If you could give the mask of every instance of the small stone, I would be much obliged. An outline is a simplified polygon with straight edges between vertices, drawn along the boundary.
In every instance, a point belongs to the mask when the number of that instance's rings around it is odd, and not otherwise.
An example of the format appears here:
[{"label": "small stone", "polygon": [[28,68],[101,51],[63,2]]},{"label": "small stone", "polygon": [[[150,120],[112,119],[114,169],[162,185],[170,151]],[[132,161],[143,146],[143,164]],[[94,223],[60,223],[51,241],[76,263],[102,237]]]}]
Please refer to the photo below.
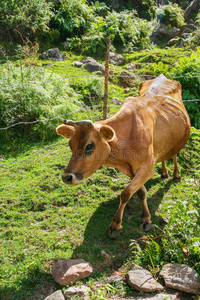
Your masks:
[{"label": "small stone", "polygon": [[168,287],[192,294],[199,294],[200,292],[200,280],[196,271],[186,265],[182,264],[176,264],[166,264],[161,271],[160,274],[162,276],[165,281],[165,285]]},{"label": "small stone", "polygon": [[45,298],[44,300],[65,300],[65,299],[61,291],[62,290],[59,290],[50,295]]},{"label": "small stone", "polygon": [[51,49],[50,49],[46,51],[41,54],[42,58],[45,59],[57,61],[62,61],[66,59],[66,56],[63,54],[61,52],[58,48],[53,48]]},{"label": "small stone", "polygon": [[121,65],[125,63],[125,59],[123,55],[117,53],[111,52],[109,53],[110,59],[109,57],[109,62],[115,65]]},{"label": "small stone", "polygon": [[105,257],[106,259],[111,260],[112,258],[112,256],[107,253],[103,250],[101,251],[101,255]]},{"label": "small stone", "polygon": [[111,100],[111,101],[113,104],[119,106],[117,105],[121,106],[122,105],[122,101],[115,97],[114,96]]},{"label": "small stone", "polygon": [[79,67],[80,67],[84,64],[82,62],[78,61],[74,62],[73,61],[72,66]]},{"label": "small stone", "polygon": [[90,288],[87,287],[83,285],[82,286],[76,287],[71,287],[64,291],[65,298],[68,299],[68,297],[76,295],[78,295],[78,296],[83,298],[86,299],[88,298],[88,293],[89,295]]},{"label": "small stone", "polygon": [[122,70],[121,74],[120,75],[120,79],[123,84],[124,85],[128,87],[132,87],[134,79],[135,79],[135,76],[134,76],[127,71],[126,70]]},{"label": "small stone", "polygon": [[143,270],[139,270],[129,271],[126,276],[127,283],[132,287],[136,289],[137,291],[150,292],[158,291],[163,290],[163,286],[156,281],[153,277],[149,271],[142,269]]},{"label": "small stone", "polygon": [[103,74],[105,73],[105,69],[104,66],[103,66],[98,62],[94,59],[90,57],[86,57],[86,58],[80,61],[81,63],[82,61],[83,67],[83,68],[87,70],[87,71],[91,73],[94,72],[99,72]]},{"label": "small stone", "polygon": [[135,63],[131,63],[126,66],[126,70],[130,72],[133,72],[136,67],[136,64]]},{"label": "small stone", "polygon": [[179,38],[173,38],[169,40],[167,44],[167,45],[171,46],[175,45],[179,43]]},{"label": "small stone", "polygon": [[93,272],[93,268],[91,264],[82,259],[65,259],[57,262],[52,265],[52,275],[55,281],[60,284],[60,285],[65,286],[71,283],[75,283],[77,281],[87,277]]},{"label": "small stone", "polygon": [[110,284],[115,284],[123,280],[123,277],[122,276],[114,275],[110,277],[107,277],[107,282]]}]

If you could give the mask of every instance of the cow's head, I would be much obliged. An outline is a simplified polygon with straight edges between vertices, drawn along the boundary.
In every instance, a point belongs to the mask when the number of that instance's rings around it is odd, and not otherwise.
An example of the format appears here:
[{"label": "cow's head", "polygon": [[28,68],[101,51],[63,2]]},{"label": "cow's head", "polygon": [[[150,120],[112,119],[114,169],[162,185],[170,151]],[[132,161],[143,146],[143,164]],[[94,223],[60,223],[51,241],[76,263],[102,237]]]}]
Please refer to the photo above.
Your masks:
[{"label": "cow's head", "polygon": [[115,133],[113,129],[107,125],[95,124],[88,120],[77,122],[71,121],[67,120],[69,121],[64,121],[64,124],[58,126],[56,130],[58,134],[70,140],[69,145],[73,153],[69,163],[67,167],[62,176],[63,182],[69,184],[76,185],[80,183],[86,178],[93,174],[108,158],[110,154],[111,150],[108,142],[112,141],[115,137]]}]

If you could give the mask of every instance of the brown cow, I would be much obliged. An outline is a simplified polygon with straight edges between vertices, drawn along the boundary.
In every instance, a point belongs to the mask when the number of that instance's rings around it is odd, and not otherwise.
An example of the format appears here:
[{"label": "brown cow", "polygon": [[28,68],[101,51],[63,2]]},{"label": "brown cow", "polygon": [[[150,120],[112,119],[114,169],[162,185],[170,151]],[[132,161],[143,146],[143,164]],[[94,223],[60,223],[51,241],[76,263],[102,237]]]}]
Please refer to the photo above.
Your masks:
[{"label": "brown cow", "polygon": [[67,121],[64,124],[57,127],[57,133],[70,140],[69,144],[73,153],[70,161],[62,177],[63,181],[68,184],[75,185],[80,183],[95,172],[101,165],[117,168],[125,174],[130,177],[131,181],[127,187],[122,191],[120,203],[118,210],[111,223],[108,230],[108,234],[111,238],[115,238],[118,234],[122,227],[122,219],[125,206],[133,194],[137,192],[142,204],[143,214],[142,221],[142,225],[145,231],[151,229],[151,217],[148,209],[147,200],[147,193],[144,185],[154,174],[154,165],[159,162],[162,162],[162,177],[168,177],[168,173],[164,161],[173,158],[174,162],[174,179],[180,179],[180,176],[177,165],[177,153],[182,149],[189,139],[190,133],[190,120],[182,100],[180,83],[176,81],[168,80],[165,76],[161,75],[155,79],[143,82],[140,86],[139,97],[130,97],[126,99],[124,104],[116,115],[109,119],[94,123],[90,121],[79,121],[81,122]]}]

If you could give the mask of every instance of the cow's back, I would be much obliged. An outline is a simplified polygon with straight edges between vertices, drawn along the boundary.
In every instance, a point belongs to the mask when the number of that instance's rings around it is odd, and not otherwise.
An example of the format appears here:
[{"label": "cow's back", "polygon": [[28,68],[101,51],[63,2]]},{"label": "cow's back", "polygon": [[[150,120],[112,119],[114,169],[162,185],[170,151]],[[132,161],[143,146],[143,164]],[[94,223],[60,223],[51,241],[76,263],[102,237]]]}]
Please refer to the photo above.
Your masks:
[{"label": "cow's back", "polygon": [[181,86],[179,82],[166,79],[166,76],[161,75],[154,80],[150,80],[145,82],[140,85],[140,98],[144,103],[149,114],[150,119],[153,119],[153,126],[152,130],[153,138],[153,146],[154,150],[155,162],[166,160],[172,157],[180,151],[184,146],[189,139],[190,131],[190,120],[186,110],[182,101]]}]

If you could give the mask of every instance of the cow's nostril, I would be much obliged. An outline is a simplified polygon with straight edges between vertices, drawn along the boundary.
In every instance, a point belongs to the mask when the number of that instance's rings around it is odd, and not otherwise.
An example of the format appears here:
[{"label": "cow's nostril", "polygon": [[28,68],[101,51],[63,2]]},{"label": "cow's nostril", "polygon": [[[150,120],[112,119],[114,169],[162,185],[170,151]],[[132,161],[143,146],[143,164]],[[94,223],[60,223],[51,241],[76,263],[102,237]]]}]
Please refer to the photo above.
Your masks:
[{"label": "cow's nostril", "polygon": [[72,175],[68,175],[67,177],[66,175],[66,182],[68,183],[72,183],[72,179],[73,179]]},{"label": "cow's nostril", "polygon": [[72,184],[73,176],[71,175],[64,176],[63,174],[62,178],[63,182],[68,184]]}]

